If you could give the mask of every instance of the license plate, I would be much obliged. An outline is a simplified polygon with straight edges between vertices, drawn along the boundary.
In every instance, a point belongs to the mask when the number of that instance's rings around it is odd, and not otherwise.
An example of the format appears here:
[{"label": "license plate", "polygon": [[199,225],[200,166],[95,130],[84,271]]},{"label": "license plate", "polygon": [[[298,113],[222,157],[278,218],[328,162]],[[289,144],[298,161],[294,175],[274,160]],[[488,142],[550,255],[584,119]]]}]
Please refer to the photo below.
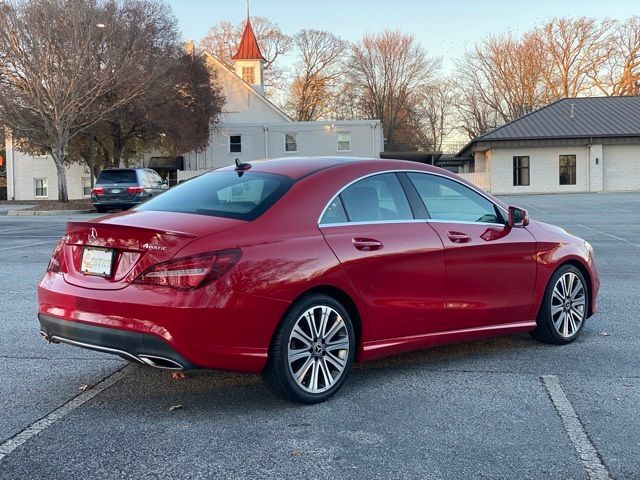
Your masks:
[{"label": "license plate", "polygon": [[81,266],[81,272],[84,274],[98,276],[108,277],[111,275],[114,250],[110,249],[94,247],[84,247]]},{"label": "license plate", "polygon": [[121,193],[122,190],[120,189],[111,189],[111,193],[115,194],[120,193]]}]

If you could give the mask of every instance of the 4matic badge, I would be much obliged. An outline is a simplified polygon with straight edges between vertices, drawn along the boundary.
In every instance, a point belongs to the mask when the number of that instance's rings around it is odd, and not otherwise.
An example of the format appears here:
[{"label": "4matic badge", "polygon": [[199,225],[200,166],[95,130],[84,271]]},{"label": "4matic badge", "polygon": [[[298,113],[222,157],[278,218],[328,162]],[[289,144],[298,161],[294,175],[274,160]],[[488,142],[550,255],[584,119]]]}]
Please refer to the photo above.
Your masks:
[{"label": "4matic badge", "polygon": [[155,251],[166,251],[168,247],[155,244],[153,244],[145,243],[142,247],[143,249]]}]

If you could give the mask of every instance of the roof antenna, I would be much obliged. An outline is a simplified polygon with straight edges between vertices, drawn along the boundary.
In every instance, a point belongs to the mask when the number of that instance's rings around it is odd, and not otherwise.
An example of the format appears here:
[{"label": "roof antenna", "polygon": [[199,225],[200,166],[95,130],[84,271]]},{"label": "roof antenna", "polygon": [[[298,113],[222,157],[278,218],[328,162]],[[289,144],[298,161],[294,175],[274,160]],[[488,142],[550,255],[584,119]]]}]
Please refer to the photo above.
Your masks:
[{"label": "roof antenna", "polygon": [[240,177],[244,174],[245,171],[250,169],[253,166],[249,163],[244,163],[240,162],[239,158],[235,158],[235,162],[236,166],[235,169]]},{"label": "roof antenna", "polygon": [[572,103],[570,105],[570,117],[571,119],[575,118],[574,115],[574,109],[575,105],[576,104]]}]

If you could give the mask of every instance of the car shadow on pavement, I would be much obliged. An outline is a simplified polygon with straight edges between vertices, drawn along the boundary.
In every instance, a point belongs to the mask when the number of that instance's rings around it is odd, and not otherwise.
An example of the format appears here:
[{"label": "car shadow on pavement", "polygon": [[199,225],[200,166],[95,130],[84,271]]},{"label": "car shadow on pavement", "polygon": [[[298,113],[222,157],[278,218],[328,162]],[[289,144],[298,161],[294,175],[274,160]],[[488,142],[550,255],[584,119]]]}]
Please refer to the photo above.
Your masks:
[{"label": "car shadow on pavement", "polygon": [[[222,414],[245,414],[251,411],[278,411],[299,408],[300,405],[280,399],[263,384],[259,375],[230,373],[210,370],[195,370],[186,372],[186,378],[174,379],[171,372],[136,366],[134,371],[108,392],[108,396],[118,403],[130,403],[138,408],[142,405],[146,408],[166,410],[176,406],[170,413],[188,417],[210,416],[213,411]],[[532,340],[527,334],[487,339],[437,347],[396,355],[378,360],[355,365],[343,390],[328,402],[358,395],[357,388],[368,388],[378,383],[384,383],[389,376],[397,378],[397,373],[405,370],[412,373],[423,372],[427,375],[434,372],[523,373],[521,366],[542,350],[555,347],[541,344]]]}]

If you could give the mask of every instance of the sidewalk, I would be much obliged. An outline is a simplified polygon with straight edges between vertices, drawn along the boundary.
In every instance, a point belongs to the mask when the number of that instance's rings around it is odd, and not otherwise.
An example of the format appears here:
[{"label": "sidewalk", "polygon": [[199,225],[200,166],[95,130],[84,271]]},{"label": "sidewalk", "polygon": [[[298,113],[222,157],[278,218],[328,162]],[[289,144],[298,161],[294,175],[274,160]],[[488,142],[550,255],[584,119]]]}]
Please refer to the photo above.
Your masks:
[{"label": "sidewalk", "polygon": [[34,210],[14,209],[6,212],[5,214],[9,216],[47,216],[62,215],[81,214],[85,214],[98,213],[94,210]]}]

